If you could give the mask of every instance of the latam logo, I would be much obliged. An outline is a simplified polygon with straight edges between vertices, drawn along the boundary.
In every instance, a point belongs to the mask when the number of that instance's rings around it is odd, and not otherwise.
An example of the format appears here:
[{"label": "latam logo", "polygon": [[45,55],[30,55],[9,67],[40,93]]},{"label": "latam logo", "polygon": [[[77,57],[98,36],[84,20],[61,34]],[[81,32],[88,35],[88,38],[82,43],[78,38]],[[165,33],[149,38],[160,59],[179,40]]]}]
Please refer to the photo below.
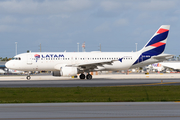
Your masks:
[{"label": "latam logo", "polygon": [[34,56],[36,59],[36,63],[39,57],[40,59],[40,55],[36,54]]},{"label": "latam logo", "polygon": [[55,57],[53,58],[57,57],[55,58],[64,57],[64,55],[62,54],[56,55],[58,54],[48,54],[46,55],[41,55],[42,58],[50,58],[50,57],[52,58]]},{"label": "latam logo", "polygon": [[64,55],[62,54],[56,55],[58,54],[49,54],[45,55],[41,54],[43,55],[35,54],[34,56],[36,59],[36,63],[38,59],[41,58],[57,58],[64,57]]},{"label": "latam logo", "polygon": [[122,59],[124,58],[120,58],[119,61],[122,62]]}]

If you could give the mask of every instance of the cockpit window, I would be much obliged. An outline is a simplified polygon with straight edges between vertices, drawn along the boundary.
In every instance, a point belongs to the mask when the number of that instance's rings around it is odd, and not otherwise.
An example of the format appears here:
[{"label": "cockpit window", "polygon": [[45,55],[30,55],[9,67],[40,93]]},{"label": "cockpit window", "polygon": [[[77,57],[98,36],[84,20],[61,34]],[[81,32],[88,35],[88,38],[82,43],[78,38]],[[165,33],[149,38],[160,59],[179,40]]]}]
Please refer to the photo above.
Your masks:
[{"label": "cockpit window", "polygon": [[19,57],[16,57],[12,58],[12,60],[21,60],[21,58]]}]

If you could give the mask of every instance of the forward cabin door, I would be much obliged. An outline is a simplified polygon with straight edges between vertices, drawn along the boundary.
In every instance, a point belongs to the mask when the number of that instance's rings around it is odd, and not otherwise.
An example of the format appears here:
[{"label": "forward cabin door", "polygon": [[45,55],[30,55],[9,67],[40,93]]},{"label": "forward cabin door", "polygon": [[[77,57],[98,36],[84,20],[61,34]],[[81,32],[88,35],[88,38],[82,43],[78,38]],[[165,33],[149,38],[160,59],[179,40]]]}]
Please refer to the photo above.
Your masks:
[{"label": "forward cabin door", "polygon": [[27,56],[27,63],[28,65],[32,65],[32,57],[31,53],[28,53]]}]

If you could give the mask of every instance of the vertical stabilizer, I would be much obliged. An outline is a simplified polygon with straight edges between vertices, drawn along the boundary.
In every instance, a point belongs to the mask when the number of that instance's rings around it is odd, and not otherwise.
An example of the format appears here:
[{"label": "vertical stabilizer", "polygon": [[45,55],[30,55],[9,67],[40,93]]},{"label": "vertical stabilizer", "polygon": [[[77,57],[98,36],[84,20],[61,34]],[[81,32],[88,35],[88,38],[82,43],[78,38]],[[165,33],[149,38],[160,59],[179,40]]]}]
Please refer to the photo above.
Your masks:
[{"label": "vertical stabilizer", "polygon": [[155,56],[159,55],[163,53],[165,49],[167,38],[169,31],[170,25],[162,25],[155,33],[143,48],[139,51],[138,52],[139,56],[138,58],[133,65],[139,63],[140,63],[149,59],[153,56]]},{"label": "vertical stabilizer", "polygon": [[170,25],[162,25],[155,33],[152,37],[147,43],[140,51],[142,54],[151,55],[151,56],[158,55],[164,52],[166,44],[167,38],[169,31]]}]

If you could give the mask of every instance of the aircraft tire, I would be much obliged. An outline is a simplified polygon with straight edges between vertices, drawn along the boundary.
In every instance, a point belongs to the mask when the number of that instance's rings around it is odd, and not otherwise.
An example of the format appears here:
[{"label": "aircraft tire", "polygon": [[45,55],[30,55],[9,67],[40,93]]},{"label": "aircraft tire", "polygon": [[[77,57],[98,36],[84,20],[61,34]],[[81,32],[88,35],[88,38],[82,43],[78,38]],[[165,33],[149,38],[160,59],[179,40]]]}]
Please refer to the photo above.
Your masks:
[{"label": "aircraft tire", "polygon": [[27,76],[26,79],[29,80],[32,78],[29,76]]},{"label": "aircraft tire", "polygon": [[86,77],[86,79],[91,80],[92,79],[92,75],[90,74],[89,73]]},{"label": "aircraft tire", "polygon": [[85,79],[85,75],[83,74],[82,73],[79,77],[81,78],[79,79]]}]

